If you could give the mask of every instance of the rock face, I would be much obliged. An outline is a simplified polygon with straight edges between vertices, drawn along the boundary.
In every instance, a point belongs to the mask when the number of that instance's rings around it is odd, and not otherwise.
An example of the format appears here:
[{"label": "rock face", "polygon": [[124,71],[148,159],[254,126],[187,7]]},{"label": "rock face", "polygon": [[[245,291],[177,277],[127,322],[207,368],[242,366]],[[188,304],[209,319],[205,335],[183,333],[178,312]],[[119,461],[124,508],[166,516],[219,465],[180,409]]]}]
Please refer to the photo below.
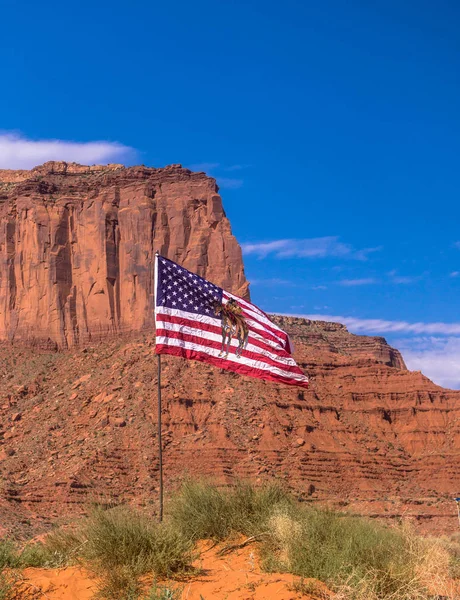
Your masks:
[{"label": "rock face", "polygon": [[349,333],[345,325],[333,322],[314,321],[279,315],[272,315],[272,319],[283,329],[290,332],[297,340],[308,347],[333,353],[338,353],[355,358],[369,358],[398,369],[407,369],[402,356],[397,349],[391,347],[383,337],[357,335]]},{"label": "rock face", "polygon": [[51,162],[29,171],[0,171],[0,339],[21,341],[64,348],[113,334],[151,328],[153,321],[153,259],[156,251],[246,299],[249,294],[244,272],[240,247],[231,232],[214,179],[175,165],[160,169],[114,165],[89,167],[61,162]]},{"label": "rock face", "polygon": [[[422,375],[399,367],[400,358],[380,339],[353,335],[340,325],[297,319],[280,319],[293,338],[298,362],[312,380],[308,390],[250,379],[195,362],[164,356],[162,377],[165,486],[169,495],[185,475],[210,477],[225,484],[244,477],[259,482],[275,479],[281,481],[305,501],[325,503],[382,518],[411,517],[424,531],[447,532],[458,526],[455,506],[451,498],[460,492],[460,392],[442,389]],[[22,532],[32,523],[36,531],[64,515],[75,516],[93,497],[155,505],[158,492],[158,456],[156,395],[157,373],[152,334],[136,334],[58,353],[0,344],[0,530]]]}]

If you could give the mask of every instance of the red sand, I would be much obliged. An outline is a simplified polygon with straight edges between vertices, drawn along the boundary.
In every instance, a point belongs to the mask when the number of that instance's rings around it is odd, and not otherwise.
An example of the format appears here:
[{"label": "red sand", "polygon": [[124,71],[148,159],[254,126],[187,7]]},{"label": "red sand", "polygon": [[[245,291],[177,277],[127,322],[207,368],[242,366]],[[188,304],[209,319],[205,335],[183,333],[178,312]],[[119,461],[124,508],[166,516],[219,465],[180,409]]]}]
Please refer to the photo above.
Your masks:
[{"label": "red sand", "polygon": [[[292,575],[273,573],[269,574],[261,571],[254,547],[250,546],[219,558],[216,548],[204,548],[195,565],[201,569],[201,575],[182,582],[168,581],[161,584],[182,589],[182,600],[202,600],[200,596],[205,600],[313,600],[316,596],[309,596],[291,591],[295,579]],[[20,586],[21,591],[20,598],[26,600],[44,599],[49,600],[91,600],[96,589],[96,583],[85,570],[78,567],[69,567],[61,569],[26,569],[23,574],[24,580]],[[315,582],[319,590],[327,591],[324,585]]]}]

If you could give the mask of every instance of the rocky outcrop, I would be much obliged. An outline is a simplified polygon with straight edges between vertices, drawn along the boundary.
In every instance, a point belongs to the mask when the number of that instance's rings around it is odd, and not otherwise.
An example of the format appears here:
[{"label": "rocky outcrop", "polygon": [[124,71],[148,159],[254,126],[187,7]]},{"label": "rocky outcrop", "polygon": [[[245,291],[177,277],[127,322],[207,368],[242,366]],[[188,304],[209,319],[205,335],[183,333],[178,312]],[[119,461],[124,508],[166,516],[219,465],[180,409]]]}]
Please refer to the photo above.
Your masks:
[{"label": "rocky outcrop", "polygon": [[[283,322],[293,339],[299,364],[310,376],[311,384],[308,390],[246,378],[195,362],[164,356],[162,377],[165,486],[169,495],[185,475],[210,477],[225,484],[246,477],[254,481],[279,480],[307,502],[321,502],[382,518],[410,517],[425,531],[447,532],[456,526],[456,508],[451,498],[460,492],[460,392],[442,389],[420,374],[386,364],[391,352],[382,345],[377,355],[363,356],[376,342],[351,334],[336,324],[293,319]],[[35,352],[25,347],[0,345],[0,512],[0,529],[23,531],[32,523],[38,530],[60,517],[84,511],[90,498],[110,498],[116,501],[156,505],[158,490],[157,406],[156,401],[157,375],[153,335],[110,340],[60,353]],[[361,344],[364,351],[352,353]]]},{"label": "rocky outcrop", "polygon": [[175,165],[160,169],[114,165],[89,167],[61,162],[51,162],[29,171],[0,171],[0,339],[30,342],[63,348],[121,332],[147,330],[153,325],[153,259],[155,250],[240,296],[248,297],[248,284],[245,278],[240,247],[231,232],[214,179]]},{"label": "rocky outcrop", "polygon": [[397,349],[391,347],[382,336],[368,336],[351,334],[344,325],[334,322],[319,321],[272,314],[271,318],[282,328],[308,347],[351,356],[357,358],[373,359],[386,365],[400,369],[407,369],[402,356]]}]

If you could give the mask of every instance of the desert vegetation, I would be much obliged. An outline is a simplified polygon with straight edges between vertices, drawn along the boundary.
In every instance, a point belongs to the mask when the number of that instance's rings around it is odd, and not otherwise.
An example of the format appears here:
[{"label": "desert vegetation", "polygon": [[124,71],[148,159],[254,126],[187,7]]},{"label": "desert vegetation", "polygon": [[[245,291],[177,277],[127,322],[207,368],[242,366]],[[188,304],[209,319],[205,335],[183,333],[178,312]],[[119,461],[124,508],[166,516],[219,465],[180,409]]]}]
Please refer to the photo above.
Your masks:
[{"label": "desert vegetation", "polygon": [[[273,484],[258,488],[245,483],[222,489],[208,483],[188,480],[168,503],[167,518],[161,525],[151,516],[128,507],[94,508],[89,516],[69,530],[56,530],[39,543],[29,543],[21,548],[9,541],[0,542],[0,600],[14,599],[15,579],[22,568],[28,566],[54,567],[74,563],[82,564],[93,573],[98,582],[98,598],[108,600],[175,600],[181,597],[181,581],[197,574],[196,561],[201,540],[211,540],[219,545],[219,552],[223,554],[252,543],[265,571],[293,574],[295,590],[307,594],[320,594],[315,587],[315,580],[325,583],[338,600],[424,600],[456,597],[453,591],[459,563],[459,545],[451,541],[418,537],[406,523],[391,528],[365,518],[299,503],[281,487]],[[163,583],[166,579],[180,582],[173,585]]]}]

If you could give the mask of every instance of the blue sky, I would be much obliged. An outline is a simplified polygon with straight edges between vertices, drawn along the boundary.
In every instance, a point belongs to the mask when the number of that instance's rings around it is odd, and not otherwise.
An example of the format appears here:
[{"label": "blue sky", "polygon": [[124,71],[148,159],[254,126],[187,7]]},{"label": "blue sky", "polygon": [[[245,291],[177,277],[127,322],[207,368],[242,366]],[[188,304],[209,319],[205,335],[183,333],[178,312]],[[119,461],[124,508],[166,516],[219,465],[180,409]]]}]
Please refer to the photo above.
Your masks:
[{"label": "blue sky", "polygon": [[2,7],[2,84],[0,99],[0,167],[29,167],[55,157],[89,163],[116,161],[161,166],[174,162],[205,170],[218,179],[228,216],[243,248],[254,301],[268,311],[341,318],[353,332],[383,335],[402,349],[410,368],[423,370],[437,382],[460,389],[460,318],[457,313],[460,284],[459,168],[460,146],[460,4],[450,1],[360,1],[286,2],[261,1],[129,2],[21,2],[3,0]]}]

